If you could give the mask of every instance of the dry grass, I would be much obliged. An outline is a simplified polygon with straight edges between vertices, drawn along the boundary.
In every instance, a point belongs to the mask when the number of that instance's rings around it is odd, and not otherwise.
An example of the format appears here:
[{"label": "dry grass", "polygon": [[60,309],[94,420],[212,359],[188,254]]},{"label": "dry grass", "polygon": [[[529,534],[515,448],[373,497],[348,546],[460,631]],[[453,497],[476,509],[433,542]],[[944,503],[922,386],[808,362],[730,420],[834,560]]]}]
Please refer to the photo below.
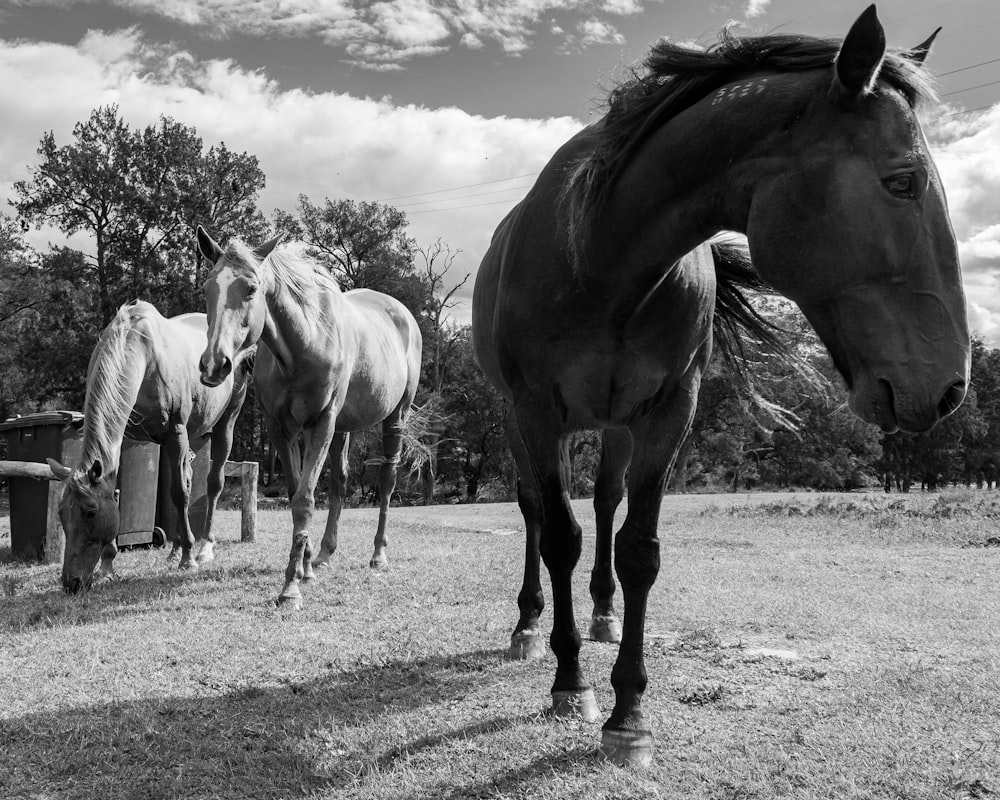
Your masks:
[{"label": "dry grass", "polygon": [[[1000,552],[989,540],[1000,530],[990,494],[963,495],[799,500],[773,504],[773,498],[726,498],[667,498],[661,531],[663,567],[651,601],[646,652],[650,678],[645,704],[658,741],[654,764],[646,771],[616,768],[595,757],[600,725],[551,719],[545,712],[555,662],[513,663],[504,658],[521,570],[520,520],[514,505],[392,509],[389,571],[374,574],[367,568],[376,510],[345,511],[341,546],[330,569],[305,589],[306,607],[295,615],[274,607],[288,545],[288,511],[261,511],[256,544],[238,544],[238,512],[222,512],[216,568],[180,576],[165,563],[163,550],[136,550],[119,555],[119,579],[72,598],[58,590],[58,568],[0,563],[0,797],[41,799],[234,798],[712,798],[987,798],[1000,795],[1000,598],[996,589]],[[582,657],[605,712],[613,704],[608,674],[617,648],[587,642]],[[593,544],[588,536],[578,578],[578,618],[584,630],[589,609],[586,587]],[[578,503],[581,523],[593,530],[588,504]]]}]

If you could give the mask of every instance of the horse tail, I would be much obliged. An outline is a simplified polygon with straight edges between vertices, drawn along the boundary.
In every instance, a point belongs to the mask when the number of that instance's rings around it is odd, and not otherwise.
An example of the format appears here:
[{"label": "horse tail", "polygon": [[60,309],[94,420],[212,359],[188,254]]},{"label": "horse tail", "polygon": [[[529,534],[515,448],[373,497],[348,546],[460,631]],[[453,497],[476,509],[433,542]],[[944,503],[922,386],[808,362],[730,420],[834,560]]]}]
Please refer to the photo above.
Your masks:
[{"label": "horse tail", "polygon": [[713,335],[715,347],[751,403],[759,408],[779,427],[797,430],[798,418],[792,411],[765,399],[756,387],[750,368],[754,356],[748,352],[748,344],[756,355],[766,353],[780,358],[787,362],[819,392],[829,389],[829,383],[808,361],[799,355],[780,337],[781,329],[761,314],[751,302],[748,292],[774,296],[775,292],[754,269],[747,247],[734,242],[716,241],[710,244],[714,260],[717,282]]},{"label": "horse tail", "polygon": [[435,467],[438,447],[445,441],[442,436],[448,421],[448,416],[442,409],[443,401],[440,394],[432,394],[423,405],[412,405],[402,421],[402,447],[401,462],[406,465],[408,474],[411,478],[425,469]]}]

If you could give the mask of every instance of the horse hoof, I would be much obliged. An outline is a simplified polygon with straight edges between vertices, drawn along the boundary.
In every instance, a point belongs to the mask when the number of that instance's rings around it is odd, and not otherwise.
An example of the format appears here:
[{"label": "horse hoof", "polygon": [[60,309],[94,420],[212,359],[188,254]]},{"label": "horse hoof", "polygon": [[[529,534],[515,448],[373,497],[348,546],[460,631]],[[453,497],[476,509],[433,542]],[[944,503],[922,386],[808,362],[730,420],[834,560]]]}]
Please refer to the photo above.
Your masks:
[{"label": "horse hoof", "polygon": [[370,561],[370,568],[374,570],[383,570],[388,568],[388,560],[383,556],[381,557],[373,557]]},{"label": "horse hoof", "polygon": [[299,580],[303,583],[309,583],[313,581],[316,576],[314,571],[310,564],[304,571],[302,576]]},{"label": "horse hoof", "polygon": [[610,616],[596,616],[592,618],[589,630],[589,638],[593,641],[604,643],[620,643],[622,636],[621,624],[617,617],[608,615]]},{"label": "horse hoof", "polygon": [[210,546],[205,545],[201,550],[195,560],[200,565],[209,564],[215,560],[214,549]]},{"label": "horse hoof", "polygon": [[545,645],[539,631],[519,631],[512,634],[509,654],[509,658],[513,660],[533,660],[542,658],[545,654]]},{"label": "horse hoof", "polygon": [[302,608],[303,602],[301,595],[283,595],[278,596],[277,603],[278,607],[292,611],[297,611]]},{"label": "horse hoof", "polygon": [[181,561],[178,565],[178,570],[189,571],[197,571],[199,567],[197,561],[190,559],[186,561]]},{"label": "horse hoof", "polygon": [[587,722],[593,722],[599,719],[600,713],[593,690],[589,688],[584,690],[562,691],[553,691],[551,713],[555,716],[580,718]]},{"label": "horse hoof", "polygon": [[321,554],[314,559],[311,563],[313,570],[322,569],[328,566],[332,558],[332,554]]},{"label": "horse hoof", "polygon": [[647,767],[652,763],[653,738],[650,730],[629,731],[604,729],[602,733],[602,738],[599,753],[612,762],[621,766],[630,766]]}]

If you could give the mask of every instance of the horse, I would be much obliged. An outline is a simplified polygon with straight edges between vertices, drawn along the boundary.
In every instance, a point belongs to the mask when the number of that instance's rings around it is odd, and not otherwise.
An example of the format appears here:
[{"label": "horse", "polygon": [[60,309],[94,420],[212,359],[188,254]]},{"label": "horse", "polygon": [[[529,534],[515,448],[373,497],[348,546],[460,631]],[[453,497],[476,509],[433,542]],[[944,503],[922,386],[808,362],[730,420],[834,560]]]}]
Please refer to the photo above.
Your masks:
[{"label": "horse", "polygon": [[603,430],[603,455],[595,489],[600,544],[592,589],[611,606],[610,533],[613,514],[627,486],[628,512],[614,542],[614,564],[624,599],[619,651],[611,676],[616,703],[602,730],[600,752],[615,763],[646,764],[652,759],[653,738],[640,703],[648,680],[642,652],[647,598],[660,566],[657,526],[663,490],[692,421],[717,322],[719,292],[733,289],[732,280],[719,269],[710,242],[721,231],[746,235],[754,271],[772,290],[796,303],[824,343],[846,384],[853,413],[885,431],[926,431],[961,404],[969,381],[970,341],[957,249],[939,177],[915,113],[918,103],[932,96],[923,63],[934,37],[911,50],[890,51],[873,5],[860,15],[842,40],[783,34],[739,38],[727,30],[707,51],[663,41],[653,45],[642,66],[610,92],[606,115],[574,136],[554,154],[522,201],[500,222],[480,266],[474,291],[472,324],[475,350],[483,372],[509,402],[508,439],[519,472],[518,501],[527,527],[526,565],[512,652],[532,651],[542,604],[535,549],[546,565],[552,585],[553,625],[549,643],[558,661],[551,694],[553,713],[595,720],[601,715],[579,662],[581,639],[574,618],[571,577],[580,555],[582,535],[569,504],[567,436],[581,429]]},{"label": "horse", "polygon": [[[202,382],[211,387],[225,380],[244,351],[260,342],[254,368],[255,389],[269,435],[287,474],[293,523],[291,551],[278,603],[297,610],[302,604],[300,583],[315,578],[314,568],[328,564],[337,547],[338,523],[346,491],[349,434],[381,423],[383,459],[379,474],[380,508],[370,567],[377,569],[388,566],[386,526],[387,513],[399,463],[404,423],[416,393],[422,357],[422,337],[415,318],[400,301],[367,288],[342,292],[333,277],[316,261],[276,248],[280,235],[254,249],[233,238],[223,250],[200,225],[196,236],[200,252],[213,266],[204,284],[209,326],[207,345],[199,361]],[[308,531],[315,507],[314,490],[329,452],[331,459],[328,517],[320,549],[315,561]]]},{"label": "horse", "polygon": [[[183,552],[178,567],[190,571],[214,560],[213,514],[224,482],[224,468],[231,448],[235,423],[246,396],[246,371],[240,368],[215,388],[205,387],[199,380],[198,359],[206,343],[207,319],[203,313],[187,313],[167,319],[149,302],[137,301],[122,306],[102,333],[91,357],[87,372],[82,453],[79,463],[73,469],[48,458],[53,475],[65,482],[58,510],[66,538],[61,584],[69,592],[91,587],[99,559],[101,576],[112,576],[120,518],[114,496],[123,438],[158,443],[162,446],[161,471],[166,464],[163,483],[169,495],[164,523],[168,539]],[[192,455],[209,436],[211,462],[207,483],[207,513],[201,547],[196,558],[191,558],[195,539],[188,517]]]}]

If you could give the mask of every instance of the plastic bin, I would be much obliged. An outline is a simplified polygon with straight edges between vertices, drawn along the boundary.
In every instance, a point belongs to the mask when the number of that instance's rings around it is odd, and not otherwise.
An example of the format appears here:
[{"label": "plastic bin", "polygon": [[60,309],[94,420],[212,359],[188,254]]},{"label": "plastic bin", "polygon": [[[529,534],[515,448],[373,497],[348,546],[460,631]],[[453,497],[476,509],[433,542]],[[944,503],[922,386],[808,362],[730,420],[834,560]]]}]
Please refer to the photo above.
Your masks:
[{"label": "plastic bin", "polygon": [[[58,482],[17,477],[10,477],[9,482],[10,516],[12,556],[18,558],[61,563],[65,544],[64,536],[58,516],[58,500],[62,488]],[[83,416],[80,412],[54,411],[14,417],[0,424],[0,433],[6,440],[7,460],[45,463],[46,458],[52,458],[68,466],[74,466],[81,458]]]},{"label": "plastic bin", "polygon": [[[211,451],[211,442],[209,436],[197,450],[192,450],[192,477],[189,495],[188,520],[194,535],[197,539],[204,533],[207,513],[207,475],[210,467]],[[170,468],[165,455],[161,451],[157,508],[157,525],[170,533],[172,513],[169,507],[171,503],[167,481],[167,472]]]},{"label": "plastic bin", "polygon": [[160,453],[160,446],[155,443],[125,439],[122,444],[117,484],[120,520],[117,542],[119,547],[148,544],[163,545],[162,535],[156,528],[157,491]]}]

